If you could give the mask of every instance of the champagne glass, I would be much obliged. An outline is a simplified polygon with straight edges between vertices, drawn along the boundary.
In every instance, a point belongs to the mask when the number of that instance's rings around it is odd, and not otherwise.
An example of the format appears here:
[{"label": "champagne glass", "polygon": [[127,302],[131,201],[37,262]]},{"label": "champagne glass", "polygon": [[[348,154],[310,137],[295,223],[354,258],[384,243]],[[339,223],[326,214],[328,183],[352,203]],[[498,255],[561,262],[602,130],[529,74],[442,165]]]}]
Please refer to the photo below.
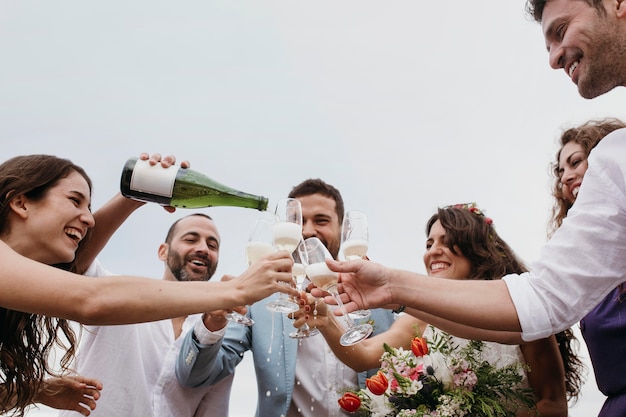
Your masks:
[{"label": "champagne glass", "polygon": [[[273,222],[264,218],[260,218],[256,220],[245,248],[245,253],[248,265],[250,266],[261,258],[273,252],[275,249],[272,243],[272,230]],[[251,326],[255,323],[252,319],[235,311],[232,311],[225,316],[230,321],[247,326]]]},{"label": "champagne glass", "polygon": [[341,336],[340,341],[341,345],[346,346],[350,346],[355,344],[366,338],[373,332],[373,326],[367,323],[356,325],[347,313],[339,295],[337,289],[338,274],[330,270],[326,264],[325,259],[333,259],[328,250],[318,238],[313,237],[305,240],[302,244],[301,254],[306,273],[310,280],[318,287],[330,293],[337,303],[343,314],[348,328],[345,333]]},{"label": "champagne glass", "polygon": [[[368,250],[369,240],[367,216],[364,212],[356,210],[350,210],[345,213],[342,225],[342,241],[341,245],[344,257],[348,260],[360,259],[364,257]],[[349,314],[353,319],[365,319],[369,318],[371,314],[370,310],[357,310]]]},{"label": "champagne glass", "polygon": [[[273,244],[279,250],[286,250],[292,254],[302,239],[302,212],[300,203],[297,199],[291,198],[278,200],[275,211],[276,221],[272,228]],[[299,310],[299,303],[295,301],[283,293],[280,293],[278,299],[272,301],[266,304],[267,308],[272,311],[286,313],[291,313]]]},{"label": "champagne glass", "polygon": [[[306,273],[305,268],[301,260],[301,255],[299,254],[302,244],[300,244],[297,250],[293,252],[292,257],[294,259],[294,263],[292,270],[299,291],[305,291]],[[290,338],[302,339],[321,333],[317,328],[312,328],[305,322],[303,326],[299,327],[296,331],[289,333]]]}]

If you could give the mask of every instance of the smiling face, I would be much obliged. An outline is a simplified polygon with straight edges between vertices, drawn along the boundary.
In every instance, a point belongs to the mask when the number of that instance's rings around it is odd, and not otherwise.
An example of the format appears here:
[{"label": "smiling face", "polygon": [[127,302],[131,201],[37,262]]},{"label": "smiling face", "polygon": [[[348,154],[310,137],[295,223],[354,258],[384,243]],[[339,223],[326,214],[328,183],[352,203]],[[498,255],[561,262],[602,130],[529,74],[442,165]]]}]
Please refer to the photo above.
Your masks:
[{"label": "smiling face", "polygon": [[327,248],[334,259],[337,259],[339,252],[341,240],[341,226],[336,209],[336,204],[334,199],[321,194],[318,193],[309,195],[296,197],[301,202],[303,223],[302,234],[304,239],[315,237],[319,238]]},{"label": "smiling face", "polygon": [[16,251],[30,258],[50,265],[71,262],[74,258],[78,244],[85,236],[89,228],[94,226],[95,222],[90,210],[91,199],[89,186],[84,177],[73,170],[67,177],[59,179],[54,185],[49,188],[41,198],[33,199],[20,195],[11,202],[14,212],[21,221],[12,223],[9,233],[5,239]]},{"label": "smiling face", "polygon": [[218,262],[220,242],[220,237],[214,222],[209,218],[198,215],[191,215],[179,220],[175,226],[168,243],[161,244],[159,248],[159,258],[167,263],[166,276],[179,281],[208,281],[216,271]]},{"label": "smiling face", "polygon": [[467,257],[463,256],[459,248],[455,247],[456,254],[447,246],[446,232],[438,219],[433,224],[430,230],[426,244],[426,251],[423,258],[428,275],[451,279],[465,279],[469,277],[473,266]]},{"label": "smiling face", "polygon": [[548,0],[542,13],[542,26],[551,67],[555,69],[563,69],[577,86],[581,96],[585,98],[593,98],[605,93],[617,86],[626,85],[626,61],[624,54],[626,43],[626,27],[625,23],[626,6],[616,1],[605,1],[606,14],[583,1],[561,0]]},{"label": "smiling face", "polygon": [[575,142],[568,142],[561,150],[559,160],[559,175],[563,196],[571,205],[575,201],[585,173],[588,167],[587,156],[586,152],[580,144]]}]

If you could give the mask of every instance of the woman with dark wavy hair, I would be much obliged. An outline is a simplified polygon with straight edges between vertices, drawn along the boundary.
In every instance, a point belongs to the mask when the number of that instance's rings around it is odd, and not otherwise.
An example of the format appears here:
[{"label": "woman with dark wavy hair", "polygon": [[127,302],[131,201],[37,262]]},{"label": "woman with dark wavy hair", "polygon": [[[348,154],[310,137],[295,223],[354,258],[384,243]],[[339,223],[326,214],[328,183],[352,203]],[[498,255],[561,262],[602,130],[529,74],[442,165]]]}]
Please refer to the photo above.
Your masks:
[{"label": "woman with dark wavy hair", "polygon": [[[426,223],[426,250],[424,254],[424,264],[429,275],[443,279],[469,280],[498,279],[505,274],[526,272],[526,267],[509,246],[497,233],[491,220],[473,203],[441,207]],[[524,377],[535,395],[536,411],[525,407],[515,410],[518,417],[536,415],[557,417],[567,415],[567,399],[578,395],[579,381],[570,381],[572,375],[564,373],[564,363],[569,357],[561,357],[555,337],[551,336],[547,338],[514,346],[486,342],[492,360],[514,360],[529,365],[529,370]],[[402,347],[410,351],[414,336],[433,329],[427,327],[427,323],[438,323],[435,317],[424,321],[407,314],[401,313],[389,330],[347,348],[340,345],[339,340],[344,328],[323,303],[317,303],[317,315],[311,315],[312,306],[305,306],[295,315],[299,318],[293,326],[301,326],[306,320],[310,327],[316,326],[322,333],[337,356],[348,365],[358,371],[378,366],[383,352],[383,343],[396,348]],[[505,332],[494,332],[472,329],[468,334],[465,327],[457,324],[447,323],[446,330],[457,336],[475,340],[479,334],[484,340],[507,340]]]},{"label": "woman with dark wavy hair", "polygon": [[[48,155],[15,156],[0,165],[0,291],[0,414],[23,416],[29,405],[37,401],[56,408],[74,409],[87,416],[95,406],[102,385],[95,379],[65,376],[63,372],[73,355],[76,344],[76,336],[66,320],[73,320],[87,324],[123,324],[157,320],[250,304],[277,291],[298,293],[277,281],[291,282],[291,258],[285,251],[270,255],[258,266],[253,266],[236,279],[228,282],[190,282],[185,285],[146,278],[116,276],[94,279],[77,275],[63,270],[84,271],[114,231],[132,211],[143,204],[117,195],[95,215],[103,222],[94,230],[90,240],[86,240],[96,221],[91,212],[91,181],[82,169],[68,160]],[[61,360],[61,375],[56,375],[48,362],[48,356],[56,344],[66,352]],[[174,163],[173,158],[165,158],[161,163],[165,167]],[[160,155],[151,157],[151,164],[160,163]]]},{"label": "woman with dark wavy hair", "polygon": [[[581,332],[588,348],[598,387],[607,398],[600,412],[599,417],[610,417],[623,416],[626,409],[626,356],[624,348],[614,348],[623,345],[626,340],[626,324],[622,319],[626,314],[626,286],[622,283],[606,296],[603,301],[580,320]],[[555,233],[563,222],[575,201],[587,170],[587,159],[592,149],[607,135],[615,130],[626,127],[626,123],[614,118],[589,121],[579,126],[566,129],[560,137],[560,145],[553,167],[554,180],[553,193],[555,200],[551,221],[551,234]]]}]

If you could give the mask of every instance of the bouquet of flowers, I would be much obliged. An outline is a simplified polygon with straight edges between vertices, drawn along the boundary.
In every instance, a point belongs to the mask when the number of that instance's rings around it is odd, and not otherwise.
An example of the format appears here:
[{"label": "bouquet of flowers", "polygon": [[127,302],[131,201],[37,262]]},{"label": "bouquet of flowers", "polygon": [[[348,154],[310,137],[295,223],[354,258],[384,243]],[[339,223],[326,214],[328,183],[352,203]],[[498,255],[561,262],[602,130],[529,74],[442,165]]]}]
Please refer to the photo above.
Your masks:
[{"label": "bouquet of flowers", "polygon": [[480,341],[469,341],[464,347],[456,343],[453,337],[443,332],[433,333],[433,340],[417,337],[413,339],[411,351],[392,348],[385,344],[379,372],[366,381],[367,389],[346,391],[338,403],[342,409],[362,417],[502,417],[515,416],[520,407],[534,408],[533,391],[521,385],[524,377],[525,366],[518,362],[500,367],[492,364],[483,357],[484,343]]}]

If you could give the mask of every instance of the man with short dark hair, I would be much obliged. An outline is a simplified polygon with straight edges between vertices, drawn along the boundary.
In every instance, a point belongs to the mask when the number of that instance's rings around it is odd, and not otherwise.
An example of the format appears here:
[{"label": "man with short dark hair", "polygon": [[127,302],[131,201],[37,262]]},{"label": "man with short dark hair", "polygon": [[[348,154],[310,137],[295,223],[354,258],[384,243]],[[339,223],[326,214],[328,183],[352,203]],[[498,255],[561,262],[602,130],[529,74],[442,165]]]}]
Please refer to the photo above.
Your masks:
[{"label": "man with short dark hair", "polygon": [[[340,417],[344,415],[337,403],[343,390],[365,384],[365,378],[372,375],[376,370],[357,373],[342,363],[333,353],[321,334],[300,340],[287,337],[293,328],[292,319],[285,314],[273,314],[264,305],[277,294],[269,298],[253,304],[248,313],[255,323],[252,327],[231,324],[224,329],[224,323],[213,323],[205,319],[205,329],[194,328],[194,332],[187,334],[177,365],[177,376],[184,385],[195,387],[219,383],[222,378],[231,376],[246,351],[252,350],[257,380],[258,394],[257,417],[280,416]],[[294,187],[288,196],[297,199],[301,202],[303,222],[302,231],[303,238],[316,237],[322,241],[336,260],[341,242],[341,228],[344,212],[344,204],[340,193],[336,188],[318,179],[309,179]],[[385,310],[373,310],[371,317],[374,321],[375,334],[387,330],[393,321],[393,313]]]}]

